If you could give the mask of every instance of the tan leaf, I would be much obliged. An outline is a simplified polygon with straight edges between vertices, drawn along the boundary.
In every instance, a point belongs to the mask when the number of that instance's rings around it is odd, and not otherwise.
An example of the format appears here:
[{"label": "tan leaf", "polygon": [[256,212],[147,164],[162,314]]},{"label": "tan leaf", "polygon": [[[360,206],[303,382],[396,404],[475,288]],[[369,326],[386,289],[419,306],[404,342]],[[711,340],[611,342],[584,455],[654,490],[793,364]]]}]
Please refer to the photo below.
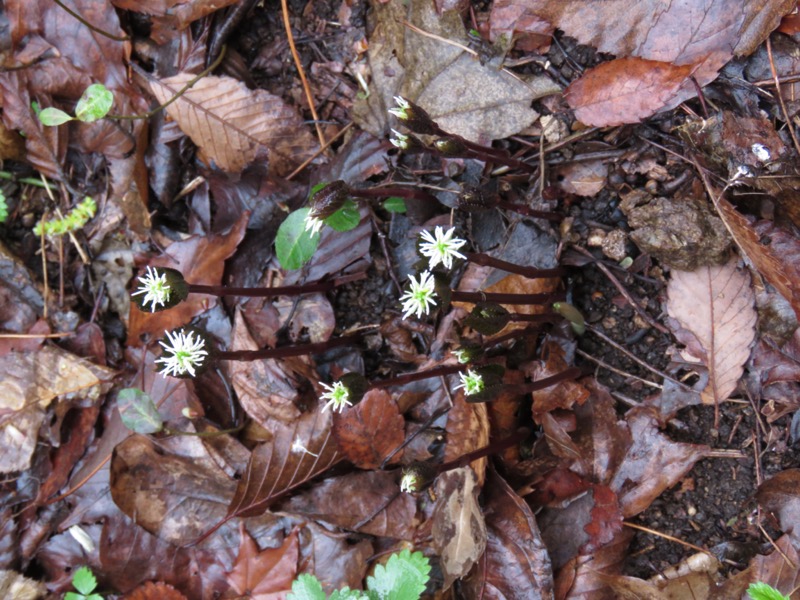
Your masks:
[{"label": "tan leaf", "polygon": [[488,536],[486,525],[477,497],[480,490],[475,474],[470,467],[463,467],[445,472],[437,478],[435,488],[437,502],[433,510],[432,542],[434,547],[441,557],[441,567],[444,577],[444,590],[448,589],[455,580],[466,575],[485,550]]},{"label": "tan leaf", "polygon": [[[456,459],[463,455],[488,445],[490,429],[486,404],[482,403],[469,403],[464,400],[463,389],[453,396],[453,408],[449,411],[446,428],[447,434],[447,444],[445,450],[445,462]],[[483,457],[469,464],[478,476],[478,485],[482,486],[485,478],[487,459]]]},{"label": "tan leaf", "polygon": [[709,382],[703,393],[704,402],[711,404],[725,401],[735,389],[742,375],[755,335],[756,312],[754,308],[754,295],[750,285],[749,275],[737,268],[737,259],[733,258],[722,266],[703,266],[692,272],[674,270],[667,289],[668,295],[667,307],[670,317],[679,322],[680,328],[675,334],[691,353],[701,359],[709,371]]},{"label": "tan leaf", "polygon": [[[315,149],[315,142],[296,111],[284,103],[282,99],[263,90],[250,90],[242,83],[230,77],[207,76],[201,79],[182,96],[166,108],[169,115],[200,149],[202,158],[227,172],[240,172],[267,149],[269,153],[270,166],[279,175],[285,174],[311,156]],[[182,73],[162,80],[149,79],[150,90],[162,104],[174,96],[196,75],[188,73]]]}]

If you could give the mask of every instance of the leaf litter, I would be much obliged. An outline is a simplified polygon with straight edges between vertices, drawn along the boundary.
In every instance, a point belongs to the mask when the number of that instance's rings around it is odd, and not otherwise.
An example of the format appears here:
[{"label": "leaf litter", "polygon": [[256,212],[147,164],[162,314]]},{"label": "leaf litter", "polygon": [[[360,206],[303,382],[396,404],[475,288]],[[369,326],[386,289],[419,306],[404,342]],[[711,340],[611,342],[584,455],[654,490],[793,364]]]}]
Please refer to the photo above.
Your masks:
[{"label": "leaf litter", "polygon": [[[768,78],[762,42],[794,4],[789,1],[677,3],[494,2],[471,23],[438,2],[370,2],[365,30],[353,11],[295,14],[293,24],[313,39],[339,18],[341,31],[301,53],[313,76],[310,90],[326,117],[349,115],[361,130],[315,159],[319,146],[304,118],[308,102],[293,75],[242,76],[265,37],[281,38],[264,10],[251,7],[251,22],[206,1],[94,4],[75,0],[76,19],[55,4],[10,2],[2,90],[3,124],[26,154],[8,145],[12,223],[2,229],[12,250],[2,265],[3,332],[67,332],[68,340],[3,341],[4,384],[15,388],[0,415],[6,473],[0,548],[11,548],[0,567],[38,576],[56,593],[69,590],[72,569],[88,563],[103,588],[130,598],[281,597],[299,573],[314,572],[327,590],[362,587],[375,557],[413,544],[436,561],[439,585],[465,597],[579,598],[626,594],[740,597],[749,580],[759,579],[788,593],[797,584],[784,559],[797,561],[795,472],[784,469],[760,486],[757,496],[782,551],[738,560],[739,575],[721,574],[718,566],[658,584],[623,575],[632,550],[631,519],[642,519],[669,494],[692,494],[695,470],[719,459],[702,436],[673,441],[695,397],[714,404],[754,394],[766,419],[762,444],[789,451],[788,416],[800,406],[792,323],[754,329],[766,306],[796,306],[793,145],[777,108],[765,120],[752,107],[775,102],[731,86],[727,72],[710,88],[724,64],[757,51],[750,81]],[[514,387],[564,372],[589,345],[567,327],[548,327],[539,340],[521,323],[487,339],[459,324],[465,305],[427,323],[399,323],[395,284],[408,276],[416,233],[451,218],[477,252],[525,266],[555,268],[567,243],[585,244],[588,226],[619,242],[620,277],[651,313],[661,310],[658,284],[682,351],[663,371],[673,377],[645,399],[641,377],[626,377],[638,400],[589,376],[519,396]],[[283,271],[270,243],[286,213],[301,206],[313,184],[337,179],[355,187],[414,182],[442,189],[469,185],[490,197],[567,216],[559,230],[508,211],[465,214],[408,199],[404,215],[364,204],[355,230],[323,233],[316,255],[303,270]],[[371,278],[355,295],[242,301],[195,295],[178,308],[155,315],[126,310],[125,297],[132,264],[179,267],[191,283],[288,286],[346,272],[366,272]],[[366,334],[365,348],[332,351],[314,357],[229,364],[192,382],[163,379],[154,372],[154,341],[166,330],[192,323],[210,330],[221,349],[252,349],[341,336],[345,321]],[[453,367],[456,340],[502,344],[505,386],[489,404],[475,404],[453,388],[455,376],[375,389],[344,415],[322,411],[320,383],[354,370],[384,380],[411,368]],[[396,154],[385,137],[397,94],[420,104],[445,128],[475,143],[497,141],[498,157],[514,150],[538,170],[531,179],[495,169],[495,186],[480,161]],[[168,101],[212,59],[207,50],[227,29],[241,31],[219,73],[202,78],[164,110],[150,153],[146,120],[41,126],[32,102],[71,111],[88,84],[104,83],[114,96],[114,113],[130,116]],[[629,307],[638,299],[601,285],[576,301],[590,326],[611,329],[622,320],[657,350],[661,342]],[[537,431],[528,448],[511,447],[440,473],[431,489],[414,495],[399,491],[400,468],[418,457],[449,465],[520,430]],[[531,279],[471,263],[461,274],[457,290],[527,294],[565,291],[559,278]],[[35,239],[27,227],[46,212],[67,211],[86,194],[97,198],[100,215],[69,243]],[[594,136],[582,126],[638,122],[695,96],[699,87],[725,110],[702,121],[665,112],[657,127],[602,132],[595,145],[571,146],[568,135]],[[680,265],[658,250],[682,235],[679,203],[691,204],[698,223],[724,222],[740,253],[731,257],[726,239],[680,245]],[[146,427],[162,424],[168,433],[131,434],[125,402],[120,416],[112,388],[153,400]],[[631,236],[616,205],[632,188],[649,207]],[[37,172],[53,180],[54,197],[27,192]],[[583,55],[555,27],[617,59]],[[779,75],[788,75],[792,45],[774,43]],[[73,245],[82,244],[104,269],[85,267]],[[548,306],[507,305],[520,316],[550,312]],[[589,265],[570,275],[568,292],[578,294]],[[562,133],[542,142],[544,112]],[[135,40],[113,40],[86,27],[84,20],[116,36],[135,34]],[[495,49],[466,33],[471,27],[499,42]],[[291,182],[283,178],[309,159],[311,165]],[[687,123],[684,148],[672,131]],[[701,114],[707,105],[692,101],[685,112]],[[8,585],[31,585],[12,570]],[[382,308],[371,315],[359,294]],[[724,433],[737,440],[739,421]],[[529,52],[551,45],[547,58]],[[641,282],[656,286],[642,299]],[[791,321],[785,309],[771,320]],[[662,143],[685,161],[658,150]]]}]

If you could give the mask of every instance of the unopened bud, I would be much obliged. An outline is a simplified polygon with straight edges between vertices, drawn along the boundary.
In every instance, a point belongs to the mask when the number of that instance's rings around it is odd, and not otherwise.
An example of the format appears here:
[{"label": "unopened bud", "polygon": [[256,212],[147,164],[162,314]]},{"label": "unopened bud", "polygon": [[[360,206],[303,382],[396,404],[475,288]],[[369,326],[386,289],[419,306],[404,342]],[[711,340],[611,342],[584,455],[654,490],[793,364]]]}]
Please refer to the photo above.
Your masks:
[{"label": "unopened bud", "polygon": [[510,322],[510,315],[508,310],[498,304],[490,302],[481,302],[476,304],[471,312],[466,318],[464,324],[484,335],[494,335],[503,329]]},{"label": "unopened bud", "polygon": [[348,198],[351,191],[350,187],[342,180],[337,180],[325,185],[312,194],[309,203],[311,208],[308,217],[312,219],[316,219],[323,221],[341,209]]}]

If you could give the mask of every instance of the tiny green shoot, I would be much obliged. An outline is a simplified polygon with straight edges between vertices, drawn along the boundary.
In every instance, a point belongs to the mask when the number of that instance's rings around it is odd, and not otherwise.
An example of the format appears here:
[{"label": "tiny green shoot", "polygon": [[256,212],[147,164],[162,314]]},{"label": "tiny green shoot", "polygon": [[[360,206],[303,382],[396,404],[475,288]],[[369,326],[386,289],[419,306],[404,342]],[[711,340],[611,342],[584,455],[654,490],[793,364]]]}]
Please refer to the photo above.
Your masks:
[{"label": "tiny green shoot", "polygon": [[750,585],[747,590],[748,595],[754,600],[789,600],[789,597],[783,594],[773,587],[763,582],[757,582]]},{"label": "tiny green shoot", "polygon": [[96,121],[106,116],[110,110],[114,101],[113,94],[102,84],[92,84],[86,88],[75,108],[75,117],[57,108],[49,107],[37,112],[38,105],[34,109],[41,123],[47,126],[58,126],[73,120],[77,120],[88,123]]}]

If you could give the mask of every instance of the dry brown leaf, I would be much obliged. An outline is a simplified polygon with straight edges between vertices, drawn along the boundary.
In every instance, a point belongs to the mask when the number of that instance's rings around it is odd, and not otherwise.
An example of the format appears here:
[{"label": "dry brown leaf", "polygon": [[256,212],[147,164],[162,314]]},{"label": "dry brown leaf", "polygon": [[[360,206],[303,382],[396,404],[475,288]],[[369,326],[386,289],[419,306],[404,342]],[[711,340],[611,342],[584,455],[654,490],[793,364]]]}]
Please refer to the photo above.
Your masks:
[{"label": "dry brown leaf", "polygon": [[[449,12],[439,15],[432,0],[423,0],[407,3],[402,0],[373,3],[374,22],[367,29],[371,31],[368,55],[372,76],[372,94],[354,105],[354,119],[359,126],[377,136],[383,136],[389,124],[387,109],[394,105],[393,97],[399,94],[419,104],[446,130],[474,141],[488,142],[515,134],[532,123],[539,115],[530,108],[534,99],[559,92],[560,88],[548,77],[539,77],[524,81],[489,64],[484,64],[458,46],[469,44],[460,14]],[[424,35],[403,25],[404,20],[439,39]]]},{"label": "dry brown leaf", "polygon": [[601,160],[594,161],[572,162],[562,166],[554,166],[553,175],[556,179],[558,187],[570,194],[586,197],[590,197],[600,192],[605,186],[607,180],[608,166]]},{"label": "dry brown leaf", "polygon": [[[456,459],[463,455],[488,445],[490,429],[486,404],[482,403],[469,403],[465,401],[463,389],[453,396],[453,407],[449,412],[446,426],[447,436],[447,442],[444,458],[445,462]],[[487,459],[485,457],[474,461],[470,465],[478,476],[478,485],[482,487],[485,477]]]},{"label": "dry brown leaf", "polygon": [[[279,175],[286,174],[312,155],[316,148],[314,138],[304,125],[300,116],[280,98],[262,90],[250,90],[241,82],[229,77],[208,76],[201,79],[181,97],[165,109],[169,115],[201,150],[201,158],[225,171],[238,173],[267,150],[271,168]],[[196,75],[188,73],[182,73],[160,80],[148,79],[151,90],[161,104],[170,99]]]},{"label": "dry brown leaf", "polygon": [[455,580],[466,575],[485,550],[487,542],[487,527],[477,498],[480,491],[475,474],[470,467],[463,467],[445,472],[437,478],[435,486],[436,504],[433,511],[432,544],[441,557],[441,566],[444,579],[444,590],[448,589]]},{"label": "dry brown leaf", "polygon": [[733,258],[722,266],[703,266],[692,272],[673,270],[667,290],[668,296],[667,308],[670,317],[680,323],[680,328],[674,332],[678,340],[686,346],[689,353],[703,362],[709,370],[709,382],[703,393],[704,403],[712,404],[724,401],[733,393],[743,373],[755,336],[755,326],[757,315],[754,306],[754,294],[751,288],[749,274],[737,268],[738,259]]}]

